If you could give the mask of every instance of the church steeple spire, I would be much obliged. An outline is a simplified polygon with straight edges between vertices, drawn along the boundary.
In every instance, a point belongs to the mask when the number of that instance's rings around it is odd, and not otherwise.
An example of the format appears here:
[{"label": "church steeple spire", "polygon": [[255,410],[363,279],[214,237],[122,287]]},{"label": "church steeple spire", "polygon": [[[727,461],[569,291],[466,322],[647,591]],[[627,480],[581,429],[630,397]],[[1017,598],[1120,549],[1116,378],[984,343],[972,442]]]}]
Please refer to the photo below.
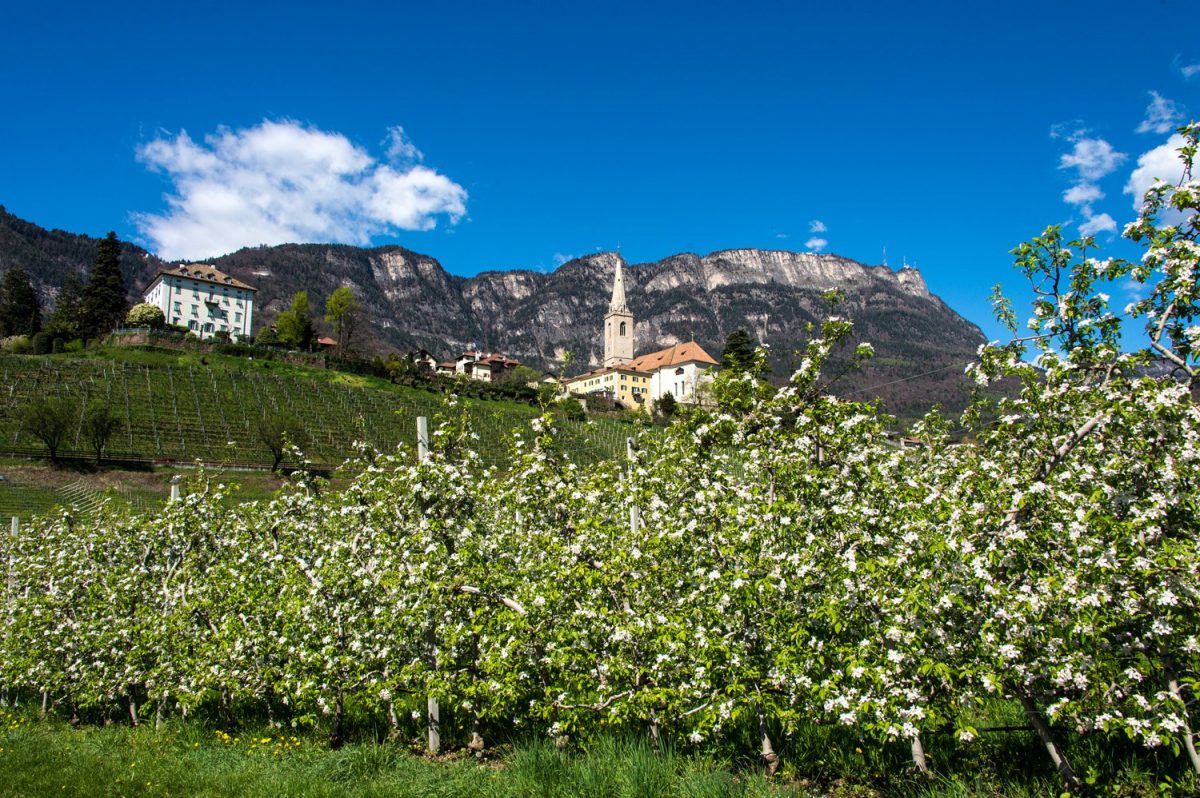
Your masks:
[{"label": "church steeple spire", "polygon": [[615,261],[615,270],[612,294],[608,311],[604,318],[604,366],[608,367],[627,363],[633,360],[634,352],[634,318],[627,305],[621,258],[618,252]]},{"label": "church steeple spire", "polygon": [[624,282],[621,265],[621,260],[619,254],[616,260],[616,264],[612,295],[609,307],[609,313],[628,313],[628,308],[626,302]]}]

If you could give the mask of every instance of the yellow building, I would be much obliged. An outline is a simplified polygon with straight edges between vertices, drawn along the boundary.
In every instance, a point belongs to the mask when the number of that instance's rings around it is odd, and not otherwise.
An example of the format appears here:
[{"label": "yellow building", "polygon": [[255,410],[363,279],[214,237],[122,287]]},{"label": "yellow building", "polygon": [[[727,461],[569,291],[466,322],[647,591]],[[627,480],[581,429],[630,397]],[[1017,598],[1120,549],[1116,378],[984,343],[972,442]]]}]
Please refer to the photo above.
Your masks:
[{"label": "yellow building", "polygon": [[629,366],[613,366],[594,370],[567,380],[565,386],[567,391],[574,394],[603,394],[627,408],[645,408],[650,390],[651,376]]}]

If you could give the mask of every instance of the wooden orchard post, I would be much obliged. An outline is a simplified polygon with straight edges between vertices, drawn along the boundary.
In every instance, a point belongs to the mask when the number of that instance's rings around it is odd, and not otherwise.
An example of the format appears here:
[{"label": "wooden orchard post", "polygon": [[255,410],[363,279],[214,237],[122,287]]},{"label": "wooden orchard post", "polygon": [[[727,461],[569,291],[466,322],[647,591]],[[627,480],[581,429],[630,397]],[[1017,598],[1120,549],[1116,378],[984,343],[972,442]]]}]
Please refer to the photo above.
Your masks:
[{"label": "wooden orchard post", "polygon": [[[440,722],[439,705],[436,697],[430,696],[427,701],[428,754],[435,755],[440,751]],[[417,420],[417,442],[418,458],[420,462],[427,462],[429,458],[429,434],[427,417],[419,416]],[[436,643],[431,637],[431,648],[430,655],[435,669],[437,662],[437,656]]]}]

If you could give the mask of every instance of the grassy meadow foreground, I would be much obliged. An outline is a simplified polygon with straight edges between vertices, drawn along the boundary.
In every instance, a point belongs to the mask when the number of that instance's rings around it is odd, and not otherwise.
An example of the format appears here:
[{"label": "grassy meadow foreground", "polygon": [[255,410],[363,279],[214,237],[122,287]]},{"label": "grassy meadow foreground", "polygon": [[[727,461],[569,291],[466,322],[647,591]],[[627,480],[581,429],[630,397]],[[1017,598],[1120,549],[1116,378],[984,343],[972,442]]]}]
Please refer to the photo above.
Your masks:
[{"label": "grassy meadow foreground", "polygon": [[[406,729],[407,739],[379,740],[371,729],[360,729],[342,749],[330,750],[322,737],[263,725],[228,726],[200,721],[166,721],[160,728],[92,725],[77,729],[60,720],[37,720],[36,709],[0,710],[0,795],[9,796],[227,796],[278,795],[329,798],[358,796],[588,798],[753,798],[803,798],[821,796],[848,798],[1057,795],[1060,791],[1053,769],[1044,764],[1033,733],[995,733],[968,752],[955,753],[948,741],[931,740],[930,759],[939,773],[930,779],[906,767],[906,746],[879,746],[836,727],[806,727],[788,742],[786,769],[770,778],[754,760],[738,756],[733,747],[702,753],[672,746],[656,747],[642,738],[603,736],[581,740],[560,749],[551,739],[516,738],[479,757],[461,749],[432,759],[422,754],[420,730],[413,724]],[[1090,746],[1081,761],[1090,782],[1107,785],[1099,794],[1146,797],[1189,793],[1195,785],[1186,774],[1132,745]],[[1020,715],[999,707],[996,720]]]}]

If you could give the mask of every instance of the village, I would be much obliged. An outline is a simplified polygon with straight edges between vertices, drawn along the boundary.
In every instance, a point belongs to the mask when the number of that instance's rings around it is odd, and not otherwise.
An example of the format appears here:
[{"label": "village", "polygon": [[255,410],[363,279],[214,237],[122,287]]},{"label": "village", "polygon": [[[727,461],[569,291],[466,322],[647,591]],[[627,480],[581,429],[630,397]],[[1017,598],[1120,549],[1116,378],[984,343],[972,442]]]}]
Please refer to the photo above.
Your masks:
[{"label": "village", "polygon": [[[573,377],[546,372],[526,384],[558,386],[562,395],[605,399],[620,409],[651,413],[669,396],[668,406],[676,403],[695,404],[705,401],[705,388],[720,364],[694,340],[636,355],[635,316],[628,305],[621,263],[617,261],[613,277],[611,300],[602,321],[603,360],[600,366]],[[143,302],[159,309],[167,325],[186,329],[200,339],[252,340],[255,288],[207,264],[185,264],[160,270],[143,293]],[[401,356],[428,373],[495,384],[505,381],[524,364],[501,352],[485,351],[472,345],[452,359],[444,360],[421,348]],[[313,341],[321,350],[332,351],[339,347],[339,341],[329,336],[318,336]]]}]

